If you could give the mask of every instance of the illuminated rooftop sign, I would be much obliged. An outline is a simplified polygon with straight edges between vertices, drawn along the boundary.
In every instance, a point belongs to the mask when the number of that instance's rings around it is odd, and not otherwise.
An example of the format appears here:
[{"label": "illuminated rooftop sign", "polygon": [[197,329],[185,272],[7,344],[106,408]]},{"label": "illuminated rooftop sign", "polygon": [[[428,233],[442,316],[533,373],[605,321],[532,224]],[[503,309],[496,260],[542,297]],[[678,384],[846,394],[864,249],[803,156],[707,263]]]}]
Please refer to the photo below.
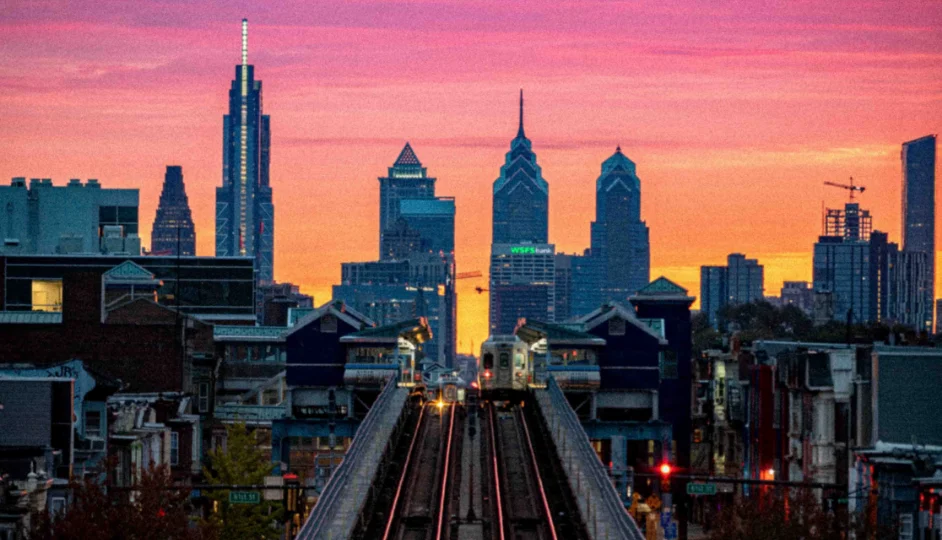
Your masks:
[{"label": "illuminated rooftop sign", "polygon": [[510,246],[510,254],[552,254],[554,250],[550,247],[538,247],[530,245],[526,245],[522,246]]}]

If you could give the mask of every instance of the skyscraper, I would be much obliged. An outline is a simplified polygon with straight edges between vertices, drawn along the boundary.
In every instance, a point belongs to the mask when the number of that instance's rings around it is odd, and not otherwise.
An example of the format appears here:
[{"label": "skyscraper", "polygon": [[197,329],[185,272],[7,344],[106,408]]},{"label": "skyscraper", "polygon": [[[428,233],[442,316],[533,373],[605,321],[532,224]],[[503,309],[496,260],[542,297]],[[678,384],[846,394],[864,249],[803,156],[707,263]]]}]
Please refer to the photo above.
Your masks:
[{"label": "skyscraper", "polygon": [[452,366],[456,353],[457,314],[456,307],[454,248],[455,201],[453,197],[435,197],[435,178],[430,177],[407,142],[386,177],[380,177],[380,261],[342,263],[342,284],[333,286],[333,297],[368,315],[379,324],[395,323],[414,317],[426,317],[432,332],[432,338],[422,346],[424,355],[447,366]]},{"label": "skyscraper", "polygon": [[543,178],[529,139],[525,136],[523,120],[523,90],[520,94],[518,131],[507,154],[499,176],[493,183],[493,212],[489,296],[489,326],[491,335],[512,333],[518,318],[524,317],[553,322],[555,309],[555,287],[554,246],[547,244],[548,230],[548,184]]},{"label": "skyscraper", "polygon": [[844,210],[827,209],[824,235],[814,244],[813,267],[813,288],[815,294],[829,297],[830,313],[823,317],[845,322],[849,316],[852,323],[862,323],[877,320],[878,314],[877,298],[879,280],[874,281],[874,269],[880,266],[873,264],[874,246],[886,243],[886,236],[881,233],[876,235],[873,246],[871,242],[872,220],[869,211],[861,210],[858,203],[846,203]]},{"label": "skyscraper", "polygon": [[918,322],[917,329],[931,331],[932,327],[932,304],[934,300],[935,216],[935,170],[936,136],[929,135],[903,144],[901,155],[903,174],[902,197],[902,248],[904,252],[911,253],[921,252],[929,254],[928,280],[923,282],[929,286],[917,293],[923,297],[917,304],[930,306],[928,310],[919,310],[928,315],[927,320]]},{"label": "skyscraper", "polygon": [[602,163],[601,174],[596,181],[596,219],[591,225],[591,255],[600,259],[603,280],[599,287],[603,294],[601,301],[617,301],[628,307],[627,299],[649,283],[650,265],[649,230],[641,218],[641,187],[635,164],[623,154],[619,145],[614,154]]},{"label": "skyscraper", "polygon": [[255,258],[259,283],[271,283],[273,278],[274,232],[274,208],[269,180],[270,136],[270,117],[262,114],[262,82],[254,78],[254,66],[248,64],[248,22],[242,19],[242,63],[237,66],[229,93],[229,112],[223,119],[223,185],[216,190],[216,256],[250,256]]},{"label": "skyscraper", "polygon": [[152,230],[151,245],[151,252],[155,254],[178,255],[191,256],[195,255],[195,232],[184,184],[181,166],[167,166],[164,182]]},{"label": "skyscraper", "polygon": [[734,253],[727,256],[728,280],[727,285],[728,303],[734,305],[754,302],[763,299],[764,285],[764,267],[755,259],[746,259],[744,254]]},{"label": "skyscraper", "polygon": [[492,244],[514,244],[523,243],[546,244],[548,236],[548,183],[543,179],[541,169],[531,148],[531,141],[525,137],[523,119],[523,94],[522,89],[520,94],[518,135],[511,141],[510,151],[506,154],[505,163],[500,170],[500,176],[493,182],[493,222]]},{"label": "skyscraper", "polygon": [[700,291],[700,311],[706,315],[711,325],[715,328],[720,328],[721,324],[719,315],[720,311],[728,302],[727,286],[728,282],[728,268],[724,266],[701,266]]},{"label": "skyscraper", "polygon": [[555,322],[555,246],[551,244],[492,244],[490,271],[490,292],[489,321],[491,334],[512,334],[520,318],[551,322]]},{"label": "skyscraper", "polygon": [[427,169],[423,167],[408,141],[394,163],[389,169],[387,177],[379,177],[380,187],[380,260],[386,260],[390,258],[390,252],[384,240],[390,230],[397,229],[396,236],[400,236],[402,227],[397,224],[400,214],[401,201],[405,199],[433,199],[435,195],[435,186],[436,178],[427,176]]}]

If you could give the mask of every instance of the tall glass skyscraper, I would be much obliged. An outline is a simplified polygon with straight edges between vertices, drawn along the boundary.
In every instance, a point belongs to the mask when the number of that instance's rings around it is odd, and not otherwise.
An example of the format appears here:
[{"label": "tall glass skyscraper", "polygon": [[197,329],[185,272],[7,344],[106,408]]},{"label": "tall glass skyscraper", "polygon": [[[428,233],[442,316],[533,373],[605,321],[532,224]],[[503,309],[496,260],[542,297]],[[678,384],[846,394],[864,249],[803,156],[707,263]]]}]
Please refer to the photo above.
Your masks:
[{"label": "tall glass skyscraper", "polygon": [[492,335],[512,333],[518,318],[524,317],[553,322],[555,309],[554,285],[555,279],[554,246],[547,244],[548,230],[548,184],[543,178],[529,139],[525,136],[523,120],[523,94],[521,89],[518,132],[500,170],[500,175],[493,183],[493,223],[489,285],[489,327]]},{"label": "tall glass skyscraper", "polygon": [[650,262],[649,229],[641,219],[641,190],[640,181],[636,173],[636,165],[622,153],[621,148],[617,147],[616,152],[602,163],[601,172],[596,184],[596,219],[591,225],[591,255],[600,259],[603,281],[599,287],[603,295],[602,301],[614,300],[628,306],[627,299],[650,282]]},{"label": "tall glass skyscraper", "polygon": [[492,244],[505,244],[528,243],[543,244],[547,242],[548,234],[548,183],[543,179],[541,169],[531,148],[531,141],[525,137],[523,119],[523,94],[521,89],[520,99],[519,124],[517,136],[511,141],[511,147],[500,170],[500,175],[493,183],[493,223]]},{"label": "tall glass skyscraper", "polygon": [[[433,199],[435,195],[435,186],[436,178],[428,176],[427,169],[423,167],[408,141],[394,163],[388,170],[388,176],[378,178],[380,185],[380,260],[388,260],[396,254],[397,250],[388,248],[391,244],[401,244],[402,227],[396,224],[400,216],[401,201],[408,199]],[[386,236],[394,236],[396,240],[391,242]]]},{"label": "tall glass skyscraper", "polygon": [[262,82],[254,78],[254,66],[248,64],[248,22],[242,19],[242,63],[237,66],[229,93],[229,113],[223,117],[223,185],[216,190],[216,256],[250,256],[255,258],[259,283],[271,283],[273,279],[274,231],[274,209],[269,181],[270,133],[270,117],[262,114]]},{"label": "tall glass skyscraper", "polygon": [[151,253],[156,254],[192,256],[196,254],[195,249],[195,232],[184,184],[181,166],[167,166],[164,182],[152,230]]},{"label": "tall glass skyscraper", "polygon": [[929,264],[928,289],[919,292],[923,297],[919,303],[929,307],[927,311],[927,320],[919,322],[918,329],[932,331],[932,307],[934,298],[935,220],[935,170],[936,136],[930,135],[903,144],[901,155],[903,174],[902,197],[902,247],[904,252],[914,253],[920,252],[929,254]]}]

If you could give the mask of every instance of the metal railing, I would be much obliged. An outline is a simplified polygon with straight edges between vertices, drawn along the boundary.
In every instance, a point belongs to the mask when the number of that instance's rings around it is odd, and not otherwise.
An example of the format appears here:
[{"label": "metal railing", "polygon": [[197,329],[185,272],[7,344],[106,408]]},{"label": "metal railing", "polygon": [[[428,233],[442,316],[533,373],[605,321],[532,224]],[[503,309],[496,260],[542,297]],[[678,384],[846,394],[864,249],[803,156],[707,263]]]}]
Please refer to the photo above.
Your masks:
[{"label": "metal railing", "polygon": [[[357,521],[355,517],[342,524],[346,532],[334,530],[333,526],[342,508],[347,509],[356,506],[358,514],[363,504],[372,479],[373,474],[366,485],[357,484],[352,477],[356,471],[356,467],[362,462],[371,467],[379,467],[378,459],[371,459],[370,450],[375,450],[378,442],[385,446],[388,442],[389,434],[382,438],[378,437],[377,429],[388,428],[392,429],[391,425],[381,423],[385,413],[398,404],[400,414],[405,402],[407,390],[397,388],[397,378],[392,376],[358,428],[355,436],[340,465],[333,473],[306,521],[296,538],[300,540],[311,540],[317,538],[330,538],[335,539],[348,538]],[[365,488],[364,492],[346,496],[347,489]]]},{"label": "metal railing", "polygon": [[576,415],[556,381],[549,376],[546,390],[536,390],[535,394],[545,421],[555,445],[560,460],[567,475],[567,480],[575,497],[590,536],[595,539],[615,539],[644,540],[644,536],[635,522],[627,512],[606,468],[598,457]]}]

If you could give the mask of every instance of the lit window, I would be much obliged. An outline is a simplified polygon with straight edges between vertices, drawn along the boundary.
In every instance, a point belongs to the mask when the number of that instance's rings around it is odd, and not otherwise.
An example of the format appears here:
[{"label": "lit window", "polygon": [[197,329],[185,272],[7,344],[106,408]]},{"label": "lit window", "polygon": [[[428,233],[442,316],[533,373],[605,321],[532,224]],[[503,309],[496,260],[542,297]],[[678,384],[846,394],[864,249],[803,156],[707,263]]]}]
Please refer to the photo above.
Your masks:
[{"label": "lit window", "polygon": [[62,312],[62,299],[63,289],[61,280],[32,280],[32,311]]}]

